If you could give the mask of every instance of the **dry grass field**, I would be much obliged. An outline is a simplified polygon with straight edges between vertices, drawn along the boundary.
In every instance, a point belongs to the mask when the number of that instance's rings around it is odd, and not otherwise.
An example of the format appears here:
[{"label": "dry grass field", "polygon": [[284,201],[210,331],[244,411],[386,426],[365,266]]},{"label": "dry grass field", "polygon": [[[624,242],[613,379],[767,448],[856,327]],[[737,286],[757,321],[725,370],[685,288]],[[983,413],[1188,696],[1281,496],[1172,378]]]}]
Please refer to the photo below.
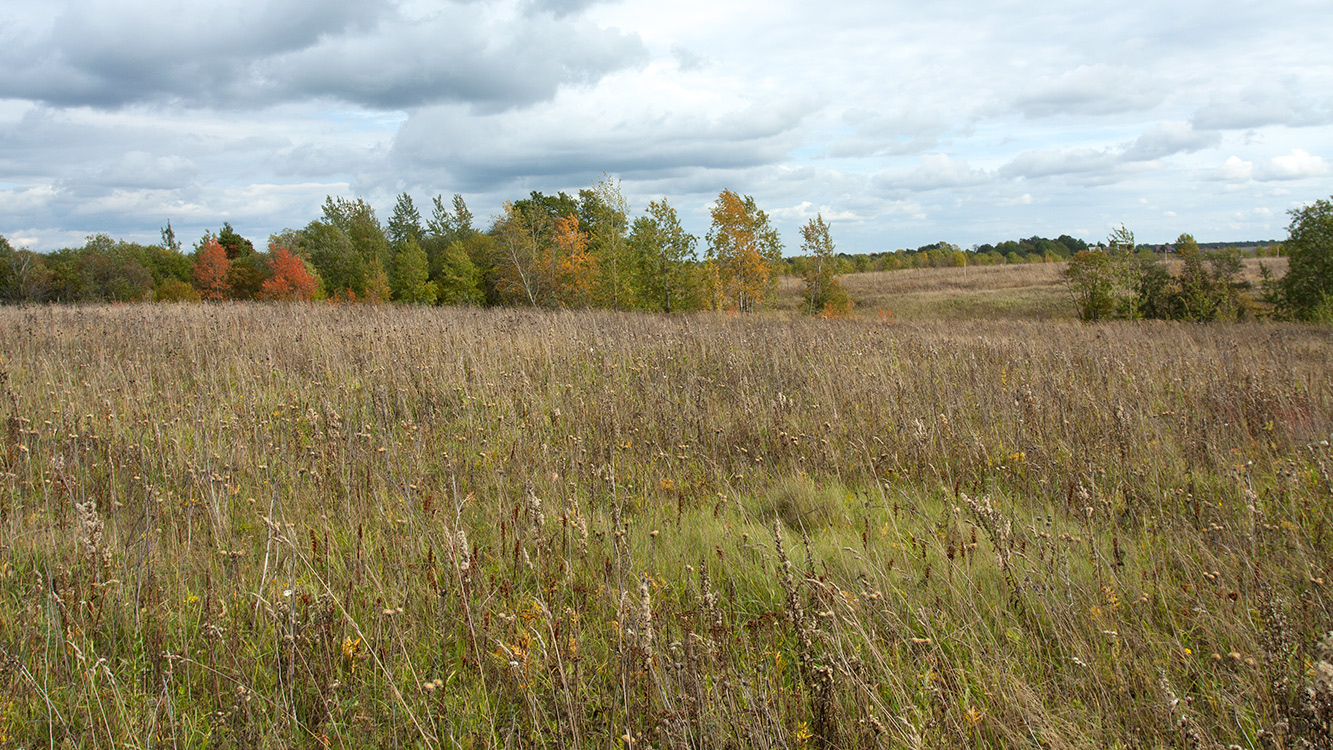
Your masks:
[{"label": "dry grass field", "polygon": [[[1075,318],[1074,308],[1063,282],[1064,263],[1042,263],[948,268],[930,268],[850,274],[840,277],[840,281],[854,299],[861,317],[889,317],[902,322],[949,320],[999,319],[1058,320]],[[1261,282],[1260,263],[1278,277],[1285,275],[1287,258],[1246,258],[1241,278],[1257,286]],[[802,283],[798,277],[783,277],[779,293],[779,307],[793,311],[799,309]],[[1179,274],[1180,260],[1163,261],[1170,272]]]},{"label": "dry grass field", "polygon": [[655,316],[581,312],[247,305],[6,308],[0,320],[0,747],[236,747],[1007,748],[1330,747],[1333,685],[1333,332],[1292,325],[1081,324],[986,314],[968,321],[918,321],[909,299],[981,281],[1040,310],[1043,268],[969,269],[967,281],[901,275],[845,282],[882,288],[900,322],[744,316]]}]

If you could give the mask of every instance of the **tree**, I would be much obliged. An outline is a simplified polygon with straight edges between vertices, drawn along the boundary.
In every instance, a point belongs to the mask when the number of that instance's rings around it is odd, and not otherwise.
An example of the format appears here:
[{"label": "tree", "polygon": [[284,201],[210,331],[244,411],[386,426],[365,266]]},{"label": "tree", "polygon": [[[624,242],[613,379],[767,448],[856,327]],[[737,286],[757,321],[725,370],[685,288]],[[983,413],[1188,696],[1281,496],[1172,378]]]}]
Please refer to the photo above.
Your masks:
[{"label": "tree", "polygon": [[472,260],[467,248],[470,244],[489,243],[489,239],[483,235],[476,235],[463,242],[454,242],[446,248],[442,256],[438,270],[435,274],[435,281],[438,291],[440,304],[449,305],[479,305],[485,301],[482,285],[482,272]]},{"label": "tree", "polygon": [[232,261],[227,273],[227,279],[230,289],[231,298],[237,300],[253,300],[258,298],[263,285],[270,275],[270,270],[263,257],[253,252],[247,255],[243,255]]},{"label": "tree", "polygon": [[1066,286],[1073,300],[1078,316],[1084,321],[1093,321],[1108,317],[1115,309],[1114,291],[1117,277],[1114,261],[1106,252],[1100,249],[1093,249],[1076,253],[1064,271]]},{"label": "tree", "polygon": [[604,175],[590,190],[580,191],[580,211],[588,236],[588,245],[597,269],[595,297],[598,304],[616,310],[629,309],[635,305],[636,289],[635,266],[627,240],[629,204],[622,193],[619,178]]},{"label": "tree", "polygon": [[410,304],[434,304],[437,297],[437,287],[430,279],[428,259],[424,251],[414,237],[408,237],[395,255],[390,283],[394,300]]},{"label": "tree", "polygon": [[1205,266],[1204,254],[1192,236],[1188,234],[1180,234],[1175,243],[1176,250],[1183,262],[1176,286],[1174,317],[1184,320],[1203,321],[1211,321],[1216,317],[1218,302],[1213,278],[1209,274]]},{"label": "tree", "polygon": [[588,305],[594,281],[598,275],[598,260],[588,251],[589,240],[581,231],[578,217],[571,214],[556,221],[549,252],[554,256],[555,277],[551,280],[555,299],[559,305],[567,307],[583,307]]},{"label": "tree", "polygon": [[1112,297],[1118,297],[1124,302],[1126,315],[1130,320],[1141,318],[1136,291],[1138,278],[1134,262],[1134,254],[1137,247],[1134,234],[1122,224],[1108,235],[1106,254],[1111,262],[1111,269],[1113,280]]},{"label": "tree", "polygon": [[665,200],[650,202],[646,215],[635,220],[628,242],[641,265],[639,273],[641,290],[640,301],[649,309],[668,313],[694,307],[698,298],[697,280],[693,265],[697,240],[695,236],[684,231],[675,209]]},{"label": "tree", "polygon": [[303,232],[307,256],[324,283],[324,288],[329,296],[341,299],[353,299],[364,295],[368,269],[367,263],[357,252],[348,233],[332,222],[325,220],[311,221]]},{"label": "tree", "polygon": [[1292,219],[1284,249],[1290,260],[1288,271],[1279,286],[1279,312],[1294,319],[1333,323],[1333,201],[1322,199],[1288,212]]},{"label": "tree", "polygon": [[272,275],[262,284],[259,295],[259,299],[289,301],[308,301],[316,296],[317,285],[315,277],[307,270],[303,261],[284,246],[270,244],[270,250]]},{"label": "tree", "polygon": [[228,260],[233,260],[253,254],[254,248],[251,241],[239,235],[231,226],[229,222],[224,222],[223,228],[218,233],[216,239],[226,253]]},{"label": "tree", "polygon": [[161,230],[162,248],[179,253],[181,250],[181,244],[176,235],[171,225],[170,220]]},{"label": "tree", "polygon": [[709,259],[713,277],[715,306],[750,312],[768,298],[775,288],[777,280],[775,269],[781,261],[782,246],[776,231],[769,223],[768,216],[758,208],[751,196],[742,197],[725,188],[710,211],[712,222],[707,238]]},{"label": "tree", "polygon": [[224,249],[216,239],[208,239],[200,249],[196,256],[192,273],[192,280],[202,299],[207,301],[226,300],[230,289],[227,278],[230,262]]},{"label": "tree", "polygon": [[392,260],[389,243],[372,207],[363,199],[350,200],[328,196],[323,206],[324,221],[343,231],[347,236],[354,250],[368,269],[378,260],[381,268]]},{"label": "tree", "polygon": [[367,270],[367,275],[363,300],[370,303],[381,303],[388,302],[392,296],[392,289],[388,277],[379,258],[375,257],[371,261]]},{"label": "tree", "polygon": [[8,241],[0,235],[0,301],[12,303],[41,302],[47,298],[51,287],[51,272],[48,267],[44,256],[26,249],[14,250]]},{"label": "tree", "polygon": [[543,286],[544,268],[538,268],[543,265],[534,222],[518,203],[507,201],[504,205],[504,215],[498,219],[492,233],[495,240],[495,289],[500,303],[524,302],[537,307],[540,299],[544,298],[546,290]]},{"label": "tree", "polygon": [[833,317],[846,316],[852,305],[850,298],[840,285],[837,278],[838,260],[834,254],[835,247],[828,227],[820,214],[815,219],[811,219],[801,230],[803,240],[802,249],[808,261],[804,275],[804,296],[806,314]]},{"label": "tree", "polygon": [[395,250],[399,250],[410,241],[419,242],[425,234],[421,225],[421,216],[410,195],[404,192],[398,196],[393,215],[389,219],[387,227],[387,234],[391,247]]}]

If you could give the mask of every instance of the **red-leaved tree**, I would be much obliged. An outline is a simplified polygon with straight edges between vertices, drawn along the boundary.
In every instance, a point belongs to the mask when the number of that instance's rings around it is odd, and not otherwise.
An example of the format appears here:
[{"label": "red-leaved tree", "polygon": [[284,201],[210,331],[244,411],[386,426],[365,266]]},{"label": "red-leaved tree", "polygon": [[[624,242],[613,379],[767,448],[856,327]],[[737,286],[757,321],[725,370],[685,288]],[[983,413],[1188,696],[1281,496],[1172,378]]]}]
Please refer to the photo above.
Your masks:
[{"label": "red-leaved tree", "polygon": [[210,238],[197,254],[192,272],[194,285],[203,300],[224,300],[228,298],[230,288],[228,278],[230,264],[225,250],[217,240]]},{"label": "red-leaved tree", "polygon": [[314,297],[316,285],[313,277],[306,269],[302,260],[285,247],[270,244],[270,264],[273,275],[262,284],[259,297],[266,300],[301,301],[309,300]]}]

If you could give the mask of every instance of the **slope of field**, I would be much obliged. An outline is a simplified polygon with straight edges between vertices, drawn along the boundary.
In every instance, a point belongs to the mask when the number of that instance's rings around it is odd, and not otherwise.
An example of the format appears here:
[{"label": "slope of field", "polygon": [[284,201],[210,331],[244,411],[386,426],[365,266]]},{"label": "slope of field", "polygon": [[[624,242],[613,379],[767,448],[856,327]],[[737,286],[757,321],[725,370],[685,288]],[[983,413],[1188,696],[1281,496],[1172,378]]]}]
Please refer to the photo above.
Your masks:
[{"label": "slope of field", "polygon": [[1329,746],[1332,629],[1333,337],[1328,330],[1275,324],[1195,325],[994,321],[927,323],[322,306],[160,306],[0,309],[0,549],[0,747],[1227,747]]}]

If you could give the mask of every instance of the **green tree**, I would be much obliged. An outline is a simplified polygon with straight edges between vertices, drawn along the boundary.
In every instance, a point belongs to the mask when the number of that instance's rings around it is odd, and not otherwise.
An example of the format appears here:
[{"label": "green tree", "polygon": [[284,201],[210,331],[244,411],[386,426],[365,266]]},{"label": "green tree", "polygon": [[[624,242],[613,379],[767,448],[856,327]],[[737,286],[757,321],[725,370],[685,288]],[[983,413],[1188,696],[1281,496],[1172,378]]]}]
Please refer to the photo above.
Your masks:
[{"label": "green tree", "polygon": [[434,280],[438,290],[440,304],[449,305],[481,305],[485,300],[482,283],[482,272],[473,261],[468,250],[468,245],[489,244],[490,238],[480,235],[474,235],[467,240],[455,242],[448,246],[442,255],[440,265]]},{"label": "green tree", "polygon": [[1166,319],[1173,316],[1174,296],[1177,288],[1175,280],[1157,254],[1151,251],[1138,253],[1135,257],[1136,285],[1134,292],[1137,298],[1137,308],[1143,317],[1155,319]]},{"label": "green tree", "polygon": [[223,228],[218,233],[216,239],[223,248],[229,260],[233,260],[250,255],[255,252],[252,242],[238,234],[232,227],[229,222],[224,222]]},{"label": "green tree", "polygon": [[170,251],[181,252],[181,244],[176,235],[169,220],[166,225],[161,230],[162,247]]},{"label": "green tree", "polygon": [[634,308],[637,294],[636,264],[627,239],[629,205],[622,192],[619,179],[607,174],[591,190],[580,191],[581,204],[580,208],[581,224],[588,235],[588,245],[597,273],[594,283],[594,298],[599,306],[620,310]]},{"label": "green tree", "polygon": [[387,235],[391,246],[396,252],[402,249],[409,241],[418,242],[423,238],[424,232],[421,222],[421,216],[410,195],[405,192],[398,195],[393,214],[387,223]]},{"label": "green tree", "polygon": [[437,286],[430,280],[428,260],[426,254],[415,238],[409,236],[399,248],[395,255],[390,280],[391,288],[394,300],[410,304],[434,304],[437,296]]},{"label": "green tree", "polygon": [[698,238],[682,229],[676,210],[665,199],[650,203],[646,215],[635,220],[628,242],[640,264],[640,302],[645,308],[666,313],[697,308],[699,299],[699,280],[694,262]]},{"label": "green tree", "polygon": [[807,261],[804,275],[804,310],[810,315],[843,316],[851,310],[851,300],[837,279],[838,259],[834,254],[835,246],[831,238],[829,228],[820,214],[814,219],[809,220],[801,230],[803,240],[802,249]]},{"label": "green tree", "polygon": [[1105,250],[1091,249],[1074,254],[1064,272],[1066,287],[1070,294],[1079,318],[1086,321],[1093,321],[1109,317],[1115,308],[1115,298],[1114,294],[1117,276],[1115,263]]},{"label": "green tree", "polygon": [[1217,296],[1213,280],[1205,266],[1205,255],[1191,234],[1180,234],[1175,243],[1176,250],[1183,263],[1177,279],[1175,308],[1173,317],[1183,320],[1200,321],[1212,321],[1217,315]]},{"label": "green tree", "polygon": [[325,291],[329,296],[342,299],[364,297],[368,268],[366,261],[358,254],[348,233],[335,224],[326,220],[317,220],[310,223],[303,232],[307,257],[323,281]]},{"label": "green tree", "polygon": [[324,221],[342,230],[347,236],[366,268],[371,268],[377,261],[383,267],[391,262],[391,251],[388,240],[372,207],[362,199],[351,200],[329,196],[323,205]]},{"label": "green tree", "polygon": [[1289,236],[1284,244],[1284,251],[1289,257],[1289,271],[1279,284],[1279,312],[1294,319],[1333,323],[1333,201],[1321,199],[1290,212]]},{"label": "green tree", "polygon": [[1108,235],[1106,254],[1111,262],[1111,268],[1114,282],[1112,292],[1113,298],[1120,301],[1124,315],[1132,320],[1143,317],[1138,305],[1139,299],[1136,293],[1138,285],[1138,270],[1135,263],[1136,242],[1134,233],[1122,224]]},{"label": "green tree", "polygon": [[267,261],[259,253],[252,253],[241,256],[232,261],[227,273],[227,282],[230,289],[231,298],[237,300],[253,300],[258,299],[264,283],[270,276],[270,271]]}]

